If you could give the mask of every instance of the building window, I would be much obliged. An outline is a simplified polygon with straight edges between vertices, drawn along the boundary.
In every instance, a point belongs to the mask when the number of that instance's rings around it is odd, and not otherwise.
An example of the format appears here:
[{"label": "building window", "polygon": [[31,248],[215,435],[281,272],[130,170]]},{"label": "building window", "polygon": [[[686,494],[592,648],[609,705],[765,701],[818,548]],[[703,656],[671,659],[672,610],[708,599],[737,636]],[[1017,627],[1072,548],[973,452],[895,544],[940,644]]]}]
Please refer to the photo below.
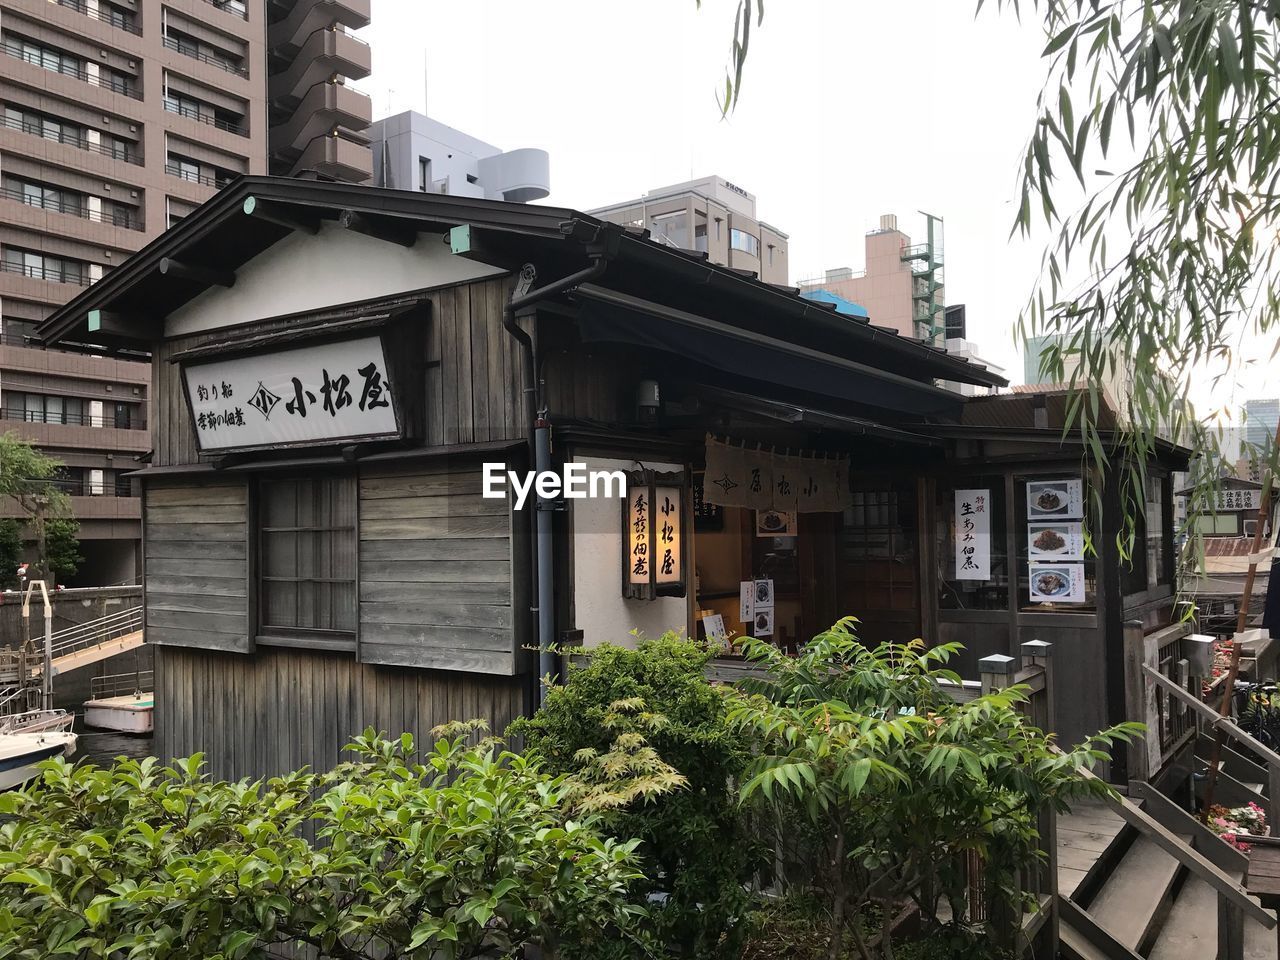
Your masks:
[{"label": "building window", "polygon": [[429,192],[431,181],[431,162],[430,158],[424,157],[419,157],[419,179],[420,183],[419,190],[422,192]]},{"label": "building window", "polygon": [[739,250],[757,258],[759,257],[760,242],[757,237],[745,231],[733,227],[730,232],[730,245],[732,249]]},{"label": "building window", "polygon": [[263,634],[285,636],[316,635],[353,637],[357,620],[356,579],[356,484],[353,476],[273,479],[260,483],[260,625]]},{"label": "building window", "polygon": [[683,249],[690,249],[689,230],[689,221],[685,211],[670,214],[656,215],[652,218],[652,238],[665,245]]},{"label": "building window", "polygon": [[912,610],[918,607],[916,495],[913,486],[902,486],[892,489],[854,490],[850,507],[842,513],[836,535],[837,568],[840,572],[837,592],[841,610]]}]

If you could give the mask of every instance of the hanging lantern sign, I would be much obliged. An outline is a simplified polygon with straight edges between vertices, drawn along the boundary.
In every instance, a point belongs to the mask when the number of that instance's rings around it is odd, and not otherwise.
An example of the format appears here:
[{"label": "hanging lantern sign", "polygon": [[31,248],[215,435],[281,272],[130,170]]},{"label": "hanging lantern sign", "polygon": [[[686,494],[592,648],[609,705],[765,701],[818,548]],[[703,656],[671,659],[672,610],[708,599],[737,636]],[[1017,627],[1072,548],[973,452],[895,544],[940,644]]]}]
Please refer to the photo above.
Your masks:
[{"label": "hanging lantern sign", "polygon": [[622,513],[623,521],[622,592],[626,599],[654,599],[659,596],[686,596],[685,567],[683,553],[687,523],[684,475],[680,473],[657,474],[648,470],[628,474],[628,493]]}]

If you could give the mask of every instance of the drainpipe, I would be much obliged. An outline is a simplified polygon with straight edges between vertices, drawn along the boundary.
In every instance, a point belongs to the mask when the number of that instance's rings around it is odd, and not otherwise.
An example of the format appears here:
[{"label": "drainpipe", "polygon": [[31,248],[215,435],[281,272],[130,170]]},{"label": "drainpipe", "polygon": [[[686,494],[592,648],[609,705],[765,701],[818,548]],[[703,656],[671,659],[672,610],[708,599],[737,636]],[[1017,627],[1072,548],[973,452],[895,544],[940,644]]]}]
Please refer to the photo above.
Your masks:
[{"label": "drainpipe", "polygon": [[[503,325],[521,346],[525,357],[526,373],[525,393],[529,396],[535,415],[530,438],[535,470],[540,472],[551,469],[551,426],[543,400],[536,345],[530,335],[517,324],[516,315],[521,310],[600,277],[605,271],[614,248],[604,244],[598,249],[589,248],[590,266],[544,286],[530,290],[536,278],[536,268],[530,263],[522,267],[516,289],[504,310]],[[556,672],[556,656],[551,648],[555,642],[553,543],[552,516],[556,502],[539,494],[536,506],[535,556],[537,632],[539,655],[539,676],[544,677]],[[546,687],[539,684],[539,703],[546,699]]]}]

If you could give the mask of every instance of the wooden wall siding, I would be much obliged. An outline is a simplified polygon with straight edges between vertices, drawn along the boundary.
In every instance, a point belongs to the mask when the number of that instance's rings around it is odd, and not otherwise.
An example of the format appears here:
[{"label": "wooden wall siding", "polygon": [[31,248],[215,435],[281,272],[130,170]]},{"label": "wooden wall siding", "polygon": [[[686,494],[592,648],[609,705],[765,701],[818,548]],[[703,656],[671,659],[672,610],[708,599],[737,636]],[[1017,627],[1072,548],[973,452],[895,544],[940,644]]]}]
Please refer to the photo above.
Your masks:
[{"label": "wooden wall siding", "polygon": [[248,496],[246,482],[221,479],[216,483],[199,486],[147,482],[144,493],[144,594],[147,640],[152,643],[189,646],[246,653],[253,648],[248,620],[250,564],[247,543]]},{"label": "wooden wall siding", "polygon": [[325,771],[344,758],[342,748],[368,725],[395,737],[406,731],[429,743],[431,727],[455,719],[484,718],[499,735],[525,708],[528,680],[358,664],[349,654],[262,647],[251,657],[168,647],[156,650],[156,754],[165,761],[204,751],[211,776],[227,779],[273,776],[305,766]]},{"label": "wooden wall siding", "polygon": [[428,339],[427,396],[427,445],[439,445],[527,438],[532,414],[525,392],[525,358],[519,346],[503,325],[503,312],[515,282],[508,276],[439,290],[430,294],[432,321]]},{"label": "wooden wall siding", "polygon": [[512,512],[507,501],[481,497],[481,464],[473,463],[362,471],[359,484],[360,659],[365,662],[509,675],[525,670],[522,647],[527,641],[527,616],[518,616],[516,578],[527,578],[527,561],[512,528],[525,520]]},{"label": "wooden wall siding", "polygon": [[588,353],[559,349],[548,352],[544,361],[544,378],[546,385],[546,400],[552,417],[598,420],[607,423],[617,423],[631,418],[635,411],[624,408],[623,399],[633,395],[636,383],[641,377],[630,357],[610,355],[603,351]]},{"label": "wooden wall siding", "polygon": [[[425,295],[430,304],[426,335],[422,340],[426,370],[422,382],[398,387],[426,391],[425,444],[436,445],[527,438],[531,416],[529,401],[524,392],[525,360],[521,350],[503,326],[503,311],[515,282],[509,276],[436,290]],[[225,329],[172,339],[157,344],[153,356],[152,376],[154,463],[158,467],[199,462],[195,435],[183,390],[179,365],[169,361],[176,354],[250,329]],[[252,333],[266,333],[289,326],[290,320],[254,323]]]}]

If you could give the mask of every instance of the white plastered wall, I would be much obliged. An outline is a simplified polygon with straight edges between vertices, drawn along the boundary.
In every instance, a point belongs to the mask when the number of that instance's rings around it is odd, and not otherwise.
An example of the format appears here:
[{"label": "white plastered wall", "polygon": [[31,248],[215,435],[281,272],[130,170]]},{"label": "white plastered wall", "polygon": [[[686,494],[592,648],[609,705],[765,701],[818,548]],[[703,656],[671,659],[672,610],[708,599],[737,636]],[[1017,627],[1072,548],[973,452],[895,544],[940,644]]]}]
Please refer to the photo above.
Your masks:
[{"label": "white plastered wall", "polygon": [[212,287],[170,314],[165,320],[165,336],[172,337],[311,310],[330,309],[334,306],[432,287],[461,283],[504,273],[499,269],[452,254],[441,235],[422,233],[413,247],[408,248],[326,223],[317,235],[295,232],[236,270],[236,283],[230,288]]},{"label": "white plastered wall", "polygon": [[[633,629],[648,637],[658,637],[668,630],[687,631],[688,604],[686,598],[662,597],[652,600],[623,599],[621,591],[621,567],[624,545],[621,528],[621,501],[617,498],[573,499],[573,546],[575,626],[583,632],[583,644],[588,647],[604,643],[634,647],[636,640]],[[635,470],[635,461],[584,457],[575,457],[574,462],[584,462],[589,470]],[[644,466],[659,472],[675,472],[683,469],[682,465],[646,462]]]}]

